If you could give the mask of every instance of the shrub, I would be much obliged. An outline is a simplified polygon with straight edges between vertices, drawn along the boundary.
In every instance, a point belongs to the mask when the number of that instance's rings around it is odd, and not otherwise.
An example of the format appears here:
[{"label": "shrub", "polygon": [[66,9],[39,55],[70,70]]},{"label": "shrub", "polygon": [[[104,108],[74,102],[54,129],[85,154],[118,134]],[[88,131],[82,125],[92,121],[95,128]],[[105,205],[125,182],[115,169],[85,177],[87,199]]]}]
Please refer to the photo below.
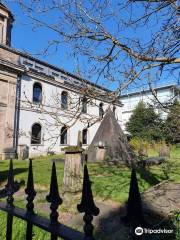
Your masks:
[{"label": "shrub", "polygon": [[147,150],[151,147],[151,143],[146,140],[136,137],[135,137],[131,139],[129,143],[130,143],[131,148],[137,153],[139,152],[142,147],[146,149]]}]

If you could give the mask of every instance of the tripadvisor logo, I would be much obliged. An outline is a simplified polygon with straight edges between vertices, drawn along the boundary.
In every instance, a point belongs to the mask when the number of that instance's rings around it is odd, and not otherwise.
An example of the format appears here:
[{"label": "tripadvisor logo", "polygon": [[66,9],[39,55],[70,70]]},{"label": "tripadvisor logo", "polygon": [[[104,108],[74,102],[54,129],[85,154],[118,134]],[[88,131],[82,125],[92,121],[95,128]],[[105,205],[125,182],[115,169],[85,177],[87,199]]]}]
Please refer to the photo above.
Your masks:
[{"label": "tripadvisor logo", "polygon": [[166,228],[162,229],[154,229],[144,228],[144,229],[141,227],[136,227],[135,230],[135,234],[139,236],[143,234],[143,233],[146,234],[169,234],[173,233],[173,230],[171,229],[164,229]]},{"label": "tripadvisor logo", "polygon": [[135,230],[135,234],[140,236],[141,235],[143,234],[143,228],[141,227],[137,227]]}]

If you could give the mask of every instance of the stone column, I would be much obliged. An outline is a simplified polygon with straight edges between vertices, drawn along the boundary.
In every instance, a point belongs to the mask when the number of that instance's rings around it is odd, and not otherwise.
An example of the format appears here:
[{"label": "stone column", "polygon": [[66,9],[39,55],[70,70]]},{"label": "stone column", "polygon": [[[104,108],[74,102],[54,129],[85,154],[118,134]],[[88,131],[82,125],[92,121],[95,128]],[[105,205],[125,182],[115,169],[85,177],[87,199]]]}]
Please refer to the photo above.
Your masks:
[{"label": "stone column", "polygon": [[83,166],[82,155],[82,151],[66,151],[65,154],[66,158],[65,156],[64,172],[63,185],[63,190],[66,194],[66,192],[73,193],[81,192],[82,190],[83,172]]}]

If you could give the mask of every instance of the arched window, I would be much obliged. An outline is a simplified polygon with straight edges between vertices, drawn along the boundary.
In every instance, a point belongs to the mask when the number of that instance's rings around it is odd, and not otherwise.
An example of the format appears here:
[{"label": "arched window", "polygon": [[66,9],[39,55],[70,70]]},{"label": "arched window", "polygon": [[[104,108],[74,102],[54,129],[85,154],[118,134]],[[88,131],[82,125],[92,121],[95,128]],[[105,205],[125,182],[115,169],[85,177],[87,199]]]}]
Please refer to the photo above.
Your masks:
[{"label": "arched window", "polygon": [[67,109],[68,107],[68,93],[64,91],[61,93],[61,108],[63,109]]},{"label": "arched window", "polygon": [[67,143],[67,127],[65,126],[61,128],[61,136],[60,141],[63,146],[63,144],[66,145]]},{"label": "arched window", "polygon": [[99,106],[99,117],[103,118],[104,112],[103,107],[103,103],[100,103]]},{"label": "arched window", "polygon": [[42,85],[39,83],[34,83],[33,88],[33,102],[36,103],[41,103],[42,101]]},{"label": "arched window", "polygon": [[88,130],[87,129],[83,129],[82,134],[82,144],[87,144],[88,140],[87,142],[88,138],[87,140],[88,134]]},{"label": "arched window", "polygon": [[31,144],[41,144],[41,125],[38,123],[34,123],[36,124],[33,124],[32,128],[31,137]]},{"label": "arched window", "polygon": [[87,113],[87,98],[85,97],[83,97],[82,102],[82,113]]}]

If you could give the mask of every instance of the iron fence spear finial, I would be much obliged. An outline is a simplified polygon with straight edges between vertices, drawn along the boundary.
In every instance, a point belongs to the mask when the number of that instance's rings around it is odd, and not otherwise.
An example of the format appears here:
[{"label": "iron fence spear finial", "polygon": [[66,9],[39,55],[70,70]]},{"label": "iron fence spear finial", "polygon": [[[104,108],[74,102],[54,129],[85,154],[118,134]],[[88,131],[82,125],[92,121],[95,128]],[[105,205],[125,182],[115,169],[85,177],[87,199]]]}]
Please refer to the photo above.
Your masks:
[{"label": "iron fence spear finial", "polygon": [[96,207],[94,201],[91,186],[91,182],[89,178],[89,175],[87,166],[85,163],[84,168],[84,177],[83,181],[82,198],[81,203],[77,205],[77,208],[80,213],[84,212],[85,214],[83,219],[85,223],[84,227],[85,237],[84,239],[93,240],[93,228],[94,228],[92,224],[93,216],[96,216],[100,213],[99,208]]},{"label": "iron fence spear finial", "polygon": [[[27,206],[26,204],[27,213],[30,217],[31,214],[34,214],[34,205],[33,201],[36,195],[36,192],[34,188],[33,172],[32,165],[32,159],[29,159],[29,164],[28,175],[27,188],[26,186],[25,192],[27,195]],[[33,227],[32,223],[28,221],[27,223],[26,234],[26,240],[31,240],[33,237]]]},{"label": "iron fence spear finial", "polygon": [[60,205],[62,204],[62,200],[59,194],[58,187],[57,179],[56,170],[55,162],[53,162],[51,176],[50,191],[48,196],[46,197],[47,201],[51,203],[50,207],[51,211],[50,216],[51,224],[56,224],[58,219],[58,214],[57,210],[59,206]]},{"label": "iron fence spear finial", "polygon": [[29,212],[33,213],[34,205],[33,201],[36,195],[36,192],[34,188],[33,172],[32,167],[32,159],[29,159],[29,164],[28,177],[27,186],[25,190],[26,195],[27,193],[27,198],[26,198],[28,203],[27,203],[26,207],[28,212]]}]

